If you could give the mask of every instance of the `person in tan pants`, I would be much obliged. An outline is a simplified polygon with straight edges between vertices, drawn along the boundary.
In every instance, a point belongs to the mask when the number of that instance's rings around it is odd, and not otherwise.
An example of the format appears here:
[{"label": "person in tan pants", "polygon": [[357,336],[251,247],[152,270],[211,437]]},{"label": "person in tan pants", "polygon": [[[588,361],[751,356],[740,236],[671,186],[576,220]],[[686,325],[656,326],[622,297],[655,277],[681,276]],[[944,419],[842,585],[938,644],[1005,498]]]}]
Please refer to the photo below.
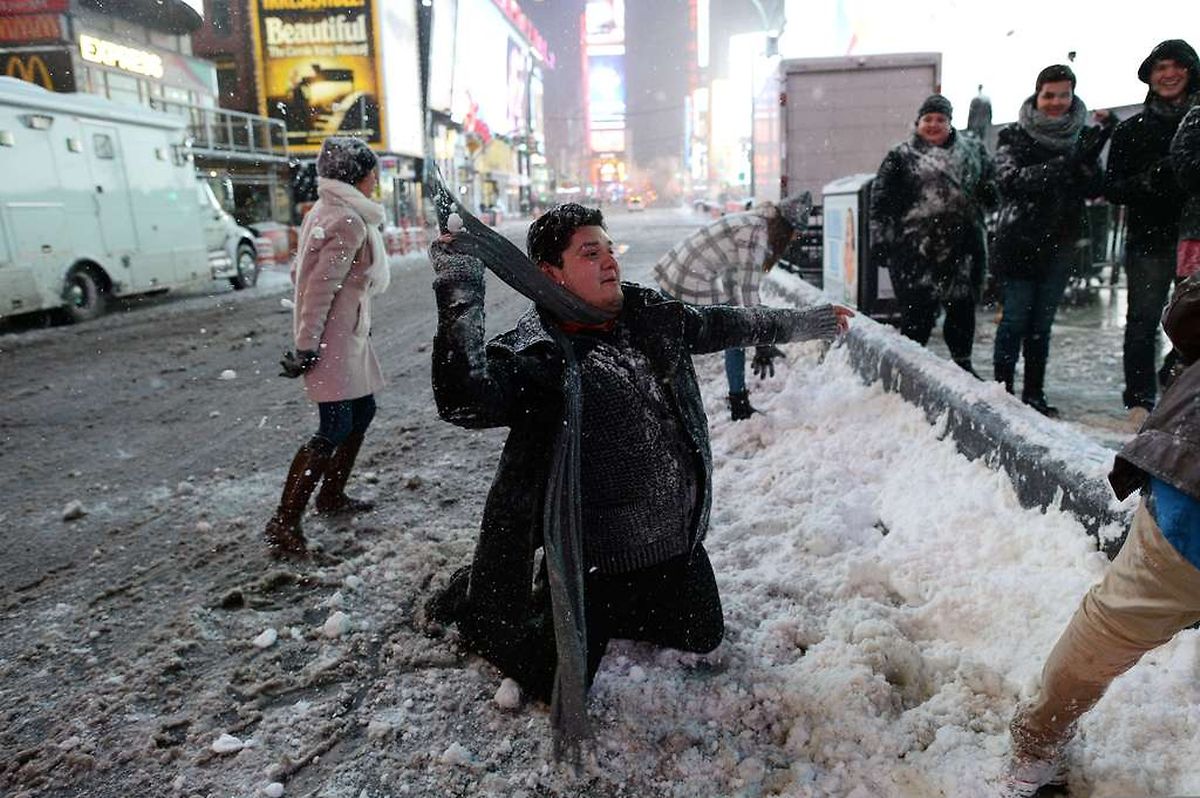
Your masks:
[{"label": "person in tan pants", "polygon": [[1179,631],[1200,621],[1200,344],[1200,274],[1181,283],[1163,317],[1163,326],[1188,366],[1168,389],[1138,434],[1117,456],[1109,480],[1121,500],[1140,488],[1144,492],[1127,539],[1101,582],[1090,589],[1048,658],[1039,695],[1018,709],[1011,723],[1012,757],[1001,788],[1004,798],[1033,796],[1042,786],[1065,782],[1064,748],[1073,735],[1079,718],[1096,704],[1114,679],[1134,666],[1145,653],[1168,642]]}]

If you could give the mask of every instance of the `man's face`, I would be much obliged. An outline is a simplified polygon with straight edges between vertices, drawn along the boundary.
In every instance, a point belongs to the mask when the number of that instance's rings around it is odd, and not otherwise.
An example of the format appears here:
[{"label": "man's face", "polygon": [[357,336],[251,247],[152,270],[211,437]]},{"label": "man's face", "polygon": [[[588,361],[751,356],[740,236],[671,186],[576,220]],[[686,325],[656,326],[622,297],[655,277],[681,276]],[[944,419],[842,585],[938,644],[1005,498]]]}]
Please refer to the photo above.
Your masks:
[{"label": "man's face", "polygon": [[1036,108],[1047,116],[1053,118],[1062,117],[1069,109],[1073,101],[1073,91],[1069,80],[1045,82],[1036,97]]},{"label": "man's face", "polygon": [[611,313],[619,312],[623,303],[623,295],[620,284],[620,269],[615,257],[615,246],[605,230],[599,226],[586,226],[576,229],[562,255],[563,264],[560,268],[544,261],[538,265],[546,275],[588,304]]},{"label": "man's face", "polygon": [[1169,102],[1180,100],[1186,93],[1189,75],[1186,67],[1171,59],[1161,59],[1153,65],[1150,75],[1150,82],[1151,90],[1161,98]]},{"label": "man's face", "polygon": [[950,119],[943,114],[939,113],[928,113],[921,116],[918,120],[916,129],[919,136],[930,145],[941,146],[948,140],[950,133]]}]

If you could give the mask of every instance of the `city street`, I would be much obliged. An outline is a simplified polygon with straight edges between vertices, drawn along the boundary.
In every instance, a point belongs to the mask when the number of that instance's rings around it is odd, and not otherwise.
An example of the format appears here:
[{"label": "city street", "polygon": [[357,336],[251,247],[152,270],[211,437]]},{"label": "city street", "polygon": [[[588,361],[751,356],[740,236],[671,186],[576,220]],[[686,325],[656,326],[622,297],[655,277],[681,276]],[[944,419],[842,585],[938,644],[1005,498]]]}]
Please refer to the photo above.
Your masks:
[{"label": "city street", "polygon": [[[267,781],[287,782],[289,794],[345,796],[402,794],[439,795],[512,794],[513,783],[525,784],[529,795],[645,795],[652,778],[613,782],[591,772],[583,792],[540,771],[549,753],[544,707],[513,716],[490,707],[498,679],[485,663],[460,658],[451,637],[429,636],[418,611],[430,590],[469,555],[504,431],[464,432],[437,419],[429,383],[429,351],[434,325],[431,273],[423,256],[409,256],[396,266],[392,286],[377,307],[374,337],[388,379],[353,488],[379,503],[377,511],[346,523],[306,520],[307,533],[324,551],[318,564],[297,568],[268,561],[260,537],[293,450],[316,426],[316,414],[297,383],[276,376],[276,360],[290,342],[283,274],[267,274],[255,290],[157,299],[84,325],[17,331],[0,338],[0,358],[7,378],[0,387],[0,494],[0,544],[5,552],[0,595],[0,789],[10,795],[119,796],[134,794],[251,795]],[[814,365],[811,348],[796,346],[782,376],[758,389],[767,420],[729,425],[718,355],[699,359],[718,458],[718,494],[736,478],[721,465],[772,444],[768,428],[814,437],[823,404],[787,406],[790,393],[816,387],[780,388]],[[1104,395],[1098,352],[1119,364],[1101,306],[1064,312],[1056,341],[1088,348],[1069,357],[1071,379],[1096,381],[1073,400],[1065,372],[1052,377],[1050,393],[1083,426]],[[609,220],[629,280],[646,281],[655,257],[702,220],[684,210],[614,211]],[[508,326],[526,303],[490,278],[488,329]],[[852,507],[852,493],[839,485],[828,509],[871,527],[871,499]],[[717,537],[725,526],[775,524],[734,511],[715,515]],[[735,631],[757,584],[727,598]],[[211,747],[222,733],[238,737],[246,747],[232,759]],[[688,668],[729,668],[732,685],[747,677],[719,658],[692,660]],[[823,435],[855,435],[851,421],[830,423]],[[716,543],[714,562],[745,557]],[[892,397],[880,397],[892,413],[914,413]],[[351,621],[332,631],[328,619],[342,610]],[[787,476],[743,474],[758,486]],[[923,422],[905,421],[937,449]],[[502,229],[519,241],[524,225],[512,222]],[[881,433],[888,416],[866,421]],[[803,452],[781,442],[789,461]],[[268,627],[279,640],[259,647]]]}]

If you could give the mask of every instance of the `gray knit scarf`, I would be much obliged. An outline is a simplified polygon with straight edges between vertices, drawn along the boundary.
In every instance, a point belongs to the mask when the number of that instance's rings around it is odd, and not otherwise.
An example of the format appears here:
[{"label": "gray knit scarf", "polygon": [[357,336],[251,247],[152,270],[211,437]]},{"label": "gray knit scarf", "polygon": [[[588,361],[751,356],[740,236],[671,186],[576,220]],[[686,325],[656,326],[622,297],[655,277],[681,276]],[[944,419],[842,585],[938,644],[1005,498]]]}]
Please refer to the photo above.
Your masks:
[{"label": "gray knit scarf", "polygon": [[[587,634],[586,630],[581,510],[580,447],[582,396],[580,368],[567,336],[553,324],[546,326],[563,356],[564,423],[557,437],[548,474],[543,511],[543,545],[551,596],[557,659],[550,718],[554,736],[554,757],[579,764],[582,744],[590,734],[586,705]],[[458,213],[468,234],[456,236],[454,251],[479,258],[488,269],[559,320],[583,324],[599,324],[612,316],[586,303],[548,278],[533,262],[512,243],[471,215],[445,186],[436,167],[427,160],[424,181],[426,196],[435,204],[440,230],[446,231],[450,212]]]},{"label": "gray knit scarf", "polygon": [[1182,103],[1171,103],[1164,100],[1152,91],[1147,94],[1145,102],[1146,111],[1165,120],[1173,125],[1177,125],[1190,108],[1200,103],[1200,92],[1194,93],[1184,98]]},{"label": "gray knit scarf", "polygon": [[1070,151],[1075,145],[1086,122],[1087,110],[1085,103],[1077,96],[1073,97],[1072,104],[1066,113],[1060,117],[1051,117],[1036,109],[1036,95],[1028,98],[1022,105],[1019,112],[1018,123],[1034,140],[1053,151],[1061,153]]}]

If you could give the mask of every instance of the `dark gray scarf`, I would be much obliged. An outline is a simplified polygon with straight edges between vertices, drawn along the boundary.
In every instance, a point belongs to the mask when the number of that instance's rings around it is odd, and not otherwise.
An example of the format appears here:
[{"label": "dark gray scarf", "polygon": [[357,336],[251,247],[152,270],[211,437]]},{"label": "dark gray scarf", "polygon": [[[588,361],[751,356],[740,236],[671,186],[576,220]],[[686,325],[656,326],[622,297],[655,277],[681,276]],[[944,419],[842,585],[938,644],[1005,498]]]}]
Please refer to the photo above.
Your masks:
[{"label": "dark gray scarf", "polygon": [[1086,122],[1087,112],[1085,103],[1077,96],[1073,97],[1072,104],[1066,113],[1060,117],[1051,117],[1036,109],[1036,94],[1027,99],[1022,105],[1019,112],[1018,123],[1034,140],[1055,152],[1064,153],[1070,151],[1075,145]]},{"label": "dark gray scarf", "polygon": [[[582,742],[589,736],[586,675],[587,656],[581,511],[580,452],[582,393],[579,365],[568,337],[552,323],[546,326],[563,355],[564,422],[554,448],[547,481],[543,517],[543,545],[552,602],[557,661],[550,718],[554,736],[554,757],[579,763]],[[578,298],[545,276],[537,266],[512,243],[471,215],[445,186],[436,167],[426,161],[425,194],[435,205],[440,230],[446,231],[449,214],[455,212],[462,218],[467,235],[455,237],[454,252],[477,257],[497,276],[559,320],[583,324],[599,324],[612,317]]]},{"label": "dark gray scarf", "polygon": [[1145,102],[1145,108],[1147,112],[1163,119],[1173,126],[1179,124],[1189,109],[1200,103],[1200,93],[1194,93],[1184,98],[1182,103],[1171,103],[1164,100],[1152,91],[1147,94]]}]

